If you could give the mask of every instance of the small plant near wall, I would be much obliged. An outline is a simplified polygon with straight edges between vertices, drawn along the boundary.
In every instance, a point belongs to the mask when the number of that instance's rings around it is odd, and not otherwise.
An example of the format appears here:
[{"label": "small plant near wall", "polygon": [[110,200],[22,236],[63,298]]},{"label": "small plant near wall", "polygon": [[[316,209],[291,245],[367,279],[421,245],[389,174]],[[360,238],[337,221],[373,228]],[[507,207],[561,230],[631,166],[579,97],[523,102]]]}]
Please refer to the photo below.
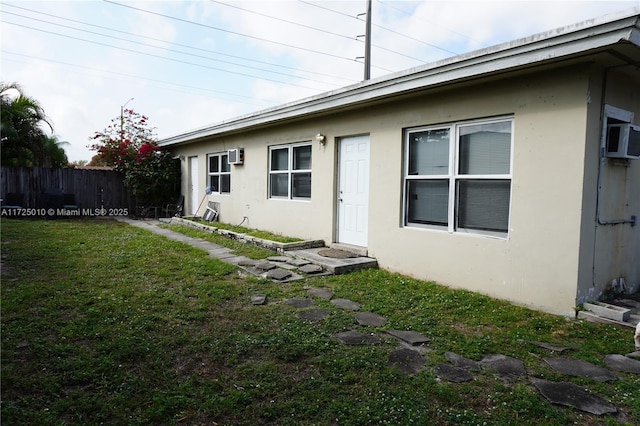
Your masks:
[{"label": "small plant near wall", "polygon": [[97,161],[102,164],[111,166],[116,170],[123,173],[125,186],[130,190],[138,205],[153,205],[158,206],[174,199],[179,194],[180,180],[180,168],[170,152],[162,149],[156,144],[155,128],[150,126],[147,117],[136,112],[132,109],[124,109],[121,115],[112,119],[111,124],[102,131],[98,131],[89,139],[95,142],[89,147],[97,152]]}]

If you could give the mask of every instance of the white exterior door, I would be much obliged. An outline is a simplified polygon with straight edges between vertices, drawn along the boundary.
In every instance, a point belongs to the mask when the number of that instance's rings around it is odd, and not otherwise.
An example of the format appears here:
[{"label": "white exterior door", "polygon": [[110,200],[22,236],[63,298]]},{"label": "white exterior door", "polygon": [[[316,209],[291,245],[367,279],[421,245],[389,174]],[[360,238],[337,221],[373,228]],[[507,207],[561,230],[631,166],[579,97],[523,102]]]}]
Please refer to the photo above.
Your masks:
[{"label": "white exterior door", "polygon": [[198,202],[199,195],[198,192],[198,156],[189,157],[189,192],[190,196],[189,203],[189,211],[190,215],[194,216],[197,214]]},{"label": "white exterior door", "polygon": [[358,246],[366,247],[368,243],[368,212],[369,178],[369,135],[344,138],[340,141],[339,158],[338,216],[338,242]]}]

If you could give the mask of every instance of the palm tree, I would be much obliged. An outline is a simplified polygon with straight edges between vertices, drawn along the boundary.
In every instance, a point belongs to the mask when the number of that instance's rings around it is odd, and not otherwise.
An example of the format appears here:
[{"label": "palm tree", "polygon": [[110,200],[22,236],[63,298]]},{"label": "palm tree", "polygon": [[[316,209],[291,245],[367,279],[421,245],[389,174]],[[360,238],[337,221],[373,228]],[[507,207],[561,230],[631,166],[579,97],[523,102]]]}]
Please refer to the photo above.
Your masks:
[{"label": "palm tree", "polygon": [[47,139],[49,138],[41,126],[45,125],[53,132],[53,127],[43,109],[35,99],[24,95],[21,87],[16,83],[0,83],[0,140],[2,151],[2,165],[17,166],[43,166],[51,162]]}]

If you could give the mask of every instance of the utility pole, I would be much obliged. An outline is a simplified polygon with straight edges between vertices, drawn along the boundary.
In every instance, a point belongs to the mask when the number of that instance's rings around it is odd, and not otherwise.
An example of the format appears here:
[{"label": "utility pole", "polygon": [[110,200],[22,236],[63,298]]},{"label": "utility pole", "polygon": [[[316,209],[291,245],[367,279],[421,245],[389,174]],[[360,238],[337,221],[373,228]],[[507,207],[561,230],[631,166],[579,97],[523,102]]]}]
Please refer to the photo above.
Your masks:
[{"label": "utility pole", "polygon": [[364,80],[366,81],[370,79],[371,61],[371,16],[372,4],[371,0],[367,0],[366,23],[365,43],[364,64]]}]

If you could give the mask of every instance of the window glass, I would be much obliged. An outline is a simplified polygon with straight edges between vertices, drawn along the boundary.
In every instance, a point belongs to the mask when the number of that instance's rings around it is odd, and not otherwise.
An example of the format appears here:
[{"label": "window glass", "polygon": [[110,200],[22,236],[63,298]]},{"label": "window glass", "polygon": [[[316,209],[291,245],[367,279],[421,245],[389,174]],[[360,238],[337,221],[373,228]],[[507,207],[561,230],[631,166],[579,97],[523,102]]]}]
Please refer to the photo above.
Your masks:
[{"label": "window glass", "polygon": [[273,171],[280,170],[288,170],[289,165],[288,158],[288,148],[283,148],[281,149],[273,149],[271,152],[271,169],[269,169]]},{"label": "window glass", "polygon": [[459,165],[459,174],[472,175],[501,174],[510,174],[510,166],[511,130],[511,122],[501,122],[462,126],[460,128]]},{"label": "window glass", "polygon": [[217,156],[210,156],[209,159],[209,172],[212,173],[219,172],[219,157]]},{"label": "window glass", "polygon": [[212,192],[220,192],[219,180],[220,176],[218,175],[214,175],[210,176],[210,182],[209,186],[210,186]]},{"label": "window glass", "polygon": [[449,171],[449,156],[450,132],[448,128],[411,133],[409,137],[409,161],[407,174],[412,175],[446,175]]},{"label": "window glass", "polygon": [[293,147],[293,170],[311,170],[311,145]]},{"label": "window glass", "polygon": [[224,174],[220,176],[220,192],[225,193],[229,193],[230,191],[230,174]]},{"label": "window glass", "polygon": [[228,161],[228,154],[225,154],[220,156],[221,162],[221,171],[224,172],[230,172],[230,165]]},{"label": "window glass", "polygon": [[447,180],[409,180],[407,187],[407,218],[409,222],[440,225],[447,225],[448,221],[448,211],[449,185]]},{"label": "window glass", "polygon": [[[445,127],[423,130],[408,131],[405,146],[404,216],[406,225],[430,225],[441,226],[450,232],[462,230],[488,234],[504,234],[508,233],[511,187],[511,154],[513,119],[507,118],[501,121],[469,122],[453,123]],[[449,167],[451,159],[455,159],[457,167]]]},{"label": "window glass", "polygon": [[458,183],[459,202],[458,211],[458,227],[463,228],[492,231],[507,232],[509,215],[510,187],[510,180],[460,180]]},{"label": "window glass", "polygon": [[270,192],[271,196],[276,197],[288,197],[288,174],[284,173],[280,173],[278,174],[272,174],[270,177]]},{"label": "window glass", "polygon": [[297,198],[311,198],[311,173],[293,173],[292,176],[292,197]]}]

